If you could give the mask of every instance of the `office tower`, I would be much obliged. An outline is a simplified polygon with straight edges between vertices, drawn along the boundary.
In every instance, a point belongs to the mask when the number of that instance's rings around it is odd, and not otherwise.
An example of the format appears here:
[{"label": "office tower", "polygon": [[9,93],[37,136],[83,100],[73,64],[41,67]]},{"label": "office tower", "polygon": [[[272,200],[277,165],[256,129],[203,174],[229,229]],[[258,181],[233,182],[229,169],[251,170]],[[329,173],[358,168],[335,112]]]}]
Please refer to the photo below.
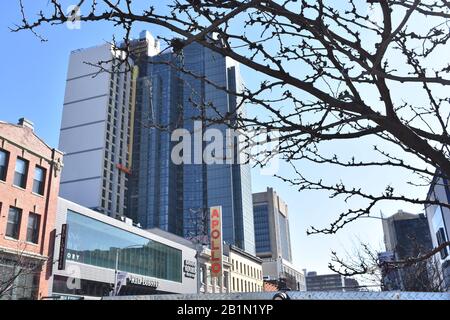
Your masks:
[{"label": "office tower", "polygon": [[[133,71],[116,73],[102,72],[93,78],[97,69],[83,62],[110,61],[114,55],[109,45],[72,52],[69,68],[61,131],[60,148],[67,153],[65,173],[63,174],[61,196],[90,208],[112,215],[126,215],[133,218],[144,228],[159,228],[189,238],[194,238],[206,243],[208,222],[203,218],[210,206],[223,206],[223,240],[238,247],[254,254],[254,235],[250,171],[249,165],[240,163],[208,164],[200,162],[178,164],[171,160],[172,150],[177,141],[172,141],[172,134],[175,129],[184,129],[192,135],[198,123],[194,118],[199,115],[211,116],[216,111],[233,113],[239,102],[237,96],[229,93],[241,91],[242,85],[238,64],[231,59],[223,57],[200,45],[194,43],[183,49],[183,53],[179,56],[171,52],[160,53],[159,44],[148,32],[142,32],[139,38],[131,42],[131,58],[134,66]],[[208,129],[215,128],[226,138],[226,125],[209,125],[204,120],[200,122],[200,138]],[[228,92],[219,89],[197,77],[205,77],[219,86],[226,87]],[[206,146],[202,140],[200,146],[201,153]],[[181,68],[187,70],[191,75],[182,72]],[[224,151],[229,146],[224,142]]]},{"label": "office tower", "polygon": [[[128,68],[133,65],[121,64],[119,68],[120,54],[108,44],[71,52],[67,78],[60,135],[59,147],[65,154],[65,166],[62,174],[60,195],[67,199],[111,216],[124,215],[126,208],[126,186],[131,164],[131,151],[132,143],[131,126],[133,122],[134,104],[134,72],[129,72]],[[102,69],[97,65],[103,60]]]},{"label": "office tower", "polygon": [[253,201],[254,221],[255,233],[256,253],[258,257],[265,259],[276,259],[281,258],[292,263],[292,258],[290,236],[289,226],[288,207],[286,204],[272,188],[267,188],[266,192],[257,193],[253,194]]},{"label": "office tower", "polygon": [[133,133],[133,155],[132,172],[128,187],[129,197],[128,213],[130,217],[137,221],[145,228],[159,228],[178,235],[183,235],[183,211],[182,202],[183,196],[182,171],[183,167],[172,162],[170,157],[172,148],[175,142],[171,142],[171,132],[180,125],[178,121],[182,95],[181,79],[177,69],[164,63],[167,62],[176,63],[177,59],[172,53],[159,54],[159,42],[148,32],[143,31],[138,39],[131,41],[132,57],[139,69],[139,74],[137,82],[135,118]]},{"label": "office tower", "polygon": [[[153,51],[149,54],[146,46],[155,47],[155,39],[147,32],[142,32],[139,39],[132,42],[133,58],[139,69],[139,75],[137,83],[136,108],[134,126],[132,175],[129,184],[129,215],[138,221],[143,228],[158,228],[206,243],[208,230],[207,212],[209,207],[220,205],[223,211],[223,237],[225,242],[236,245],[250,253],[254,253],[254,236],[251,191],[250,168],[248,164],[233,163],[221,164],[207,164],[194,158],[195,140],[191,144],[191,158],[189,163],[177,164],[171,160],[172,149],[179,141],[171,141],[173,130],[183,128],[193,137],[196,132],[201,138],[207,129],[216,129],[225,137],[226,125],[207,125],[205,120],[196,123],[197,116],[211,116],[213,112],[211,107],[222,113],[235,111],[238,102],[237,97],[214,87],[199,78],[204,76],[217,85],[225,87],[231,92],[238,92],[242,86],[238,64],[228,58],[223,57],[195,43],[184,48],[182,55],[176,55],[171,52],[159,54]],[[200,146],[201,151],[206,147],[202,140]],[[181,67],[192,74],[182,72]]]},{"label": "office tower", "polygon": [[[435,248],[450,240],[450,209],[440,205],[426,205],[425,209],[433,245]],[[441,284],[444,290],[450,290],[450,247],[446,246],[435,257],[438,265],[437,276],[433,277],[434,284]],[[441,177],[441,173],[438,171],[434,177],[427,196],[427,200],[432,201],[437,200],[442,203],[450,203],[450,191],[448,179]]]},{"label": "office tower", "polygon": [[[214,164],[199,163],[195,161],[195,141],[191,145],[192,163],[183,165],[183,193],[184,233],[185,237],[198,237],[198,223],[204,209],[213,206],[222,206],[223,224],[223,238],[226,243],[233,244],[250,253],[255,253],[250,167],[244,163],[238,163],[237,142],[234,146],[234,153],[235,157],[230,163]],[[223,124],[213,124],[205,122],[199,126],[198,118],[217,118],[217,113],[222,115],[234,113],[239,102],[237,97],[215,87],[197,77],[205,77],[217,86],[227,88],[229,92],[238,92],[242,90],[242,82],[239,70],[239,65],[231,59],[223,57],[216,53],[194,42],[183,50],[183,59],[180,63],[192,74],[182,73],[183,87],[183,128],[187,129],[192,135],[200,133],[204,134],[206,129],[219,131],[225,139],[227,126]],[[229,150],[226,141],[223,141],[223,154],[228,155]]]},{"label": "office tower", "polygon": [[[399,210],[397,213],[388,218],[384,218],[382,221],[386,251],[391,253],[392,258],[397,261],[419,256],[428,253],[432,248],[432,243],[427,221],[427,218],[422,214],[416,215]],[[384,289],[388,290],[419,291],[426,291],[429,286],[429,280],[427,272],[426,262],[424,262],[398,269],[398,274],[394,275],[388,274],[390,286]],[[398,279],[398,281],[392,281],[392,279]]]}]

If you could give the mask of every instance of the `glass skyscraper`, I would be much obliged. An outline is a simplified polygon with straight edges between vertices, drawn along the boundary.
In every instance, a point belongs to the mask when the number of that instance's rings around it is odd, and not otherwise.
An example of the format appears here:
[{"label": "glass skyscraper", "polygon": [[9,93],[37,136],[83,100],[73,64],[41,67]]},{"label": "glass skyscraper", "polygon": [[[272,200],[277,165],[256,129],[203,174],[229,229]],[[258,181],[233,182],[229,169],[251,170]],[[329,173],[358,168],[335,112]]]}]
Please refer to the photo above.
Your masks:
[{"label": "glass skyscraper", "polygon": [[[173,144],[171,140],[171,133],[179,124],[178,117],[182,92],[181,80],[176,69],[166,63],[176,63],[177,59],[171,54],[159,54],[159,44],[148,32],[143,32],[140,39],[132,42],[133,57],[139,70],[136,91],[136,104],[133,129],[133,151],[132,172],[128,188],[129,199],[128,210],[128,215],[145,228],[151,228],[156,227],[181,236],[183,232],[182,225],[182,180],[179,179],[182,173],[182,167],[172,163],[170,156]],[[158,48],[156,52],[147,48]]]},{"label": "glass skyscraper", "polygon": [[[154,45],[148,34],[141,34],[141,39],[134,42],[136,64],[139,68],[136,102],[136,111],[133,131],[134,139],[133,147],[132,176],[129,180],[129,215],[146,228],[156,227],[189,238],[206,241],[208,221],[206,215],[210,206],[222,206],[223,218],[223,238],[225,242],[236,245],[250,253],[255,253],[251,183],[249,165],[237,163],[211,164],[194,162],[195,140],[190,142],[192,162],[175,165],[171,159],[172,148],[177,142],[171,141],[171,134],[174,129],[183,128],[193,136],[195,131],[202,137],[205,130],[214,129],[222,133],[222,137],[226,137],[226,124],[208,124],[205,118],[217,117],[217,113],[234,112],[238,101],[237,97],[202,80],[203,76],[218,86],[227,88],[229,92],[238,92],[242,86],[238,64],[231,59],[223,57],[196,43],[188,45],[179,56],[172,53],[149,55],[144,45]],[[201,141],[201,150],[204,150],[206,142]],[[224,153],[228,145],[223,141]],[[188,72],[181,72],[181,68]]]}]

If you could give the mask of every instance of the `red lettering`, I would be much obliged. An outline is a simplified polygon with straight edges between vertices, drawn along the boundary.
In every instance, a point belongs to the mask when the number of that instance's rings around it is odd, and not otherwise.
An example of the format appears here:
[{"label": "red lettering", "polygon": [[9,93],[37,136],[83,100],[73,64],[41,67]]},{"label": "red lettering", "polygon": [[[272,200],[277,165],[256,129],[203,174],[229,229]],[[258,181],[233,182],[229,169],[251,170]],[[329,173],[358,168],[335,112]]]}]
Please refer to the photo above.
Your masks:
[{"label": "red lettering", "polygon": [[219,213],[220,212],[216,209],[215,208],[212,212],[211,217],[214,218],[220,218]]},{"label": "red lettering", "polygon": [[211,233],[211,237],[214,239],[219,239],[221,235],[220,231],[218,230],[213,230]]},{"label": "red lettering", "polygon": [[220,273],[221,271],[221,265],[217,263],[215,263],[211,265],[211,269],[212,273]]},{"label": "red lettering", "polygon": [[212,220],[211,224],[212,228],[213,229],[219,226],[219,220]]}]

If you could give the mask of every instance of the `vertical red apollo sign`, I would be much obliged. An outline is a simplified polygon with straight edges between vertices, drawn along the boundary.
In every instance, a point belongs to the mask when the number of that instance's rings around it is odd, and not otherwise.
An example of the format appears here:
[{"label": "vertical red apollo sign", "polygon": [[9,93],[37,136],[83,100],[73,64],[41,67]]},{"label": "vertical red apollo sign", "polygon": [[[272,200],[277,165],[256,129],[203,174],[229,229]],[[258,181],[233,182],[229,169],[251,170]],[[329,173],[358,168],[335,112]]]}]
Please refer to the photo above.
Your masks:
[{"label": "vertical red apollo sign", "polygon": [[212,277],[221,277],[222,273],[222,267],[223,265],[222,260],[223,252],[222,219],[222,206],[210,207],[210,236],[211,258],[211,271]]}]

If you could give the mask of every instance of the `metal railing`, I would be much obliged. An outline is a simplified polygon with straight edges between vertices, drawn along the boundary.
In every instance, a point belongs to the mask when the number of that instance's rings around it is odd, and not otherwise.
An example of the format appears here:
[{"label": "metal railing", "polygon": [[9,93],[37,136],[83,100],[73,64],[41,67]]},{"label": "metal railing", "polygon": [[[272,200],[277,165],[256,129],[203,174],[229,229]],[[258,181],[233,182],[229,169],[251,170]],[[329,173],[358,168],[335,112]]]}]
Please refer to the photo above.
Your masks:
[{"label": "metal railing", "polygon": [[[450,300],[450,292],[441,293],[427,292],[399,292],[395,291],[383,292],[316,292],[294,291],[289,291],[285,293],[287,299],[294,300]],[[256,292],[254,293],[238,293],[216,294],[185,294],[163,295],[129,296],[108,297],[102,298],[105,300],[273,300],[279,298],[278,292]]]}]

